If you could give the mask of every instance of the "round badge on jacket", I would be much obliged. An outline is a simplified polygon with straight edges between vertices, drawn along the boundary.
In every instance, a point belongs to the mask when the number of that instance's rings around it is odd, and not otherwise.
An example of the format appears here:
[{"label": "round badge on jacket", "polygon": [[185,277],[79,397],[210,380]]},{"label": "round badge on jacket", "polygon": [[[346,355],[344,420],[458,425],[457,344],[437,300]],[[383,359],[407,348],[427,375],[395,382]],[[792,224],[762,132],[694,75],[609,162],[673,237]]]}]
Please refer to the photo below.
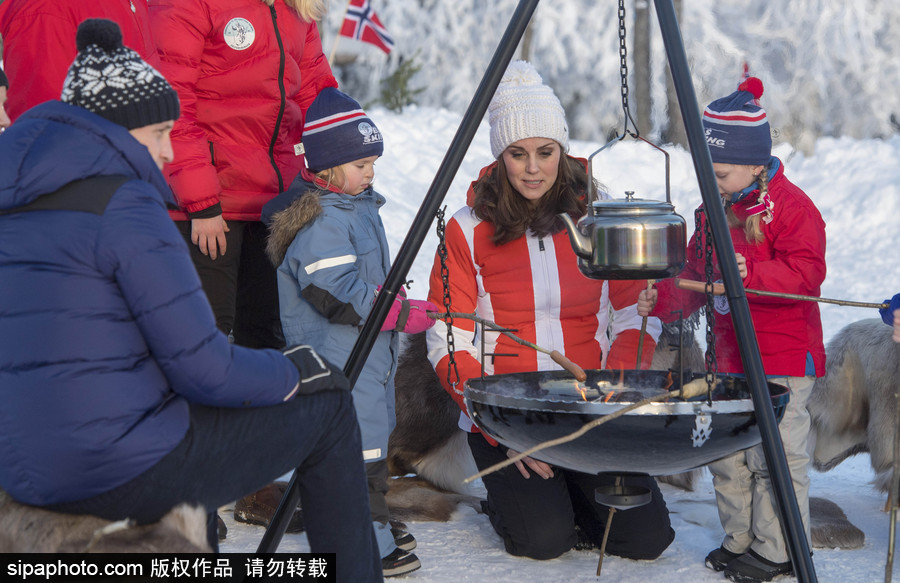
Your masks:
[{"label": "round badge on jacket", "polygon": [[251,46],[255,39],[255,30],[252,24],[244,18],[237,17],[230,20],[226,25],[223,33],[224,39],[228,46],[235,50],[243,50]]}]

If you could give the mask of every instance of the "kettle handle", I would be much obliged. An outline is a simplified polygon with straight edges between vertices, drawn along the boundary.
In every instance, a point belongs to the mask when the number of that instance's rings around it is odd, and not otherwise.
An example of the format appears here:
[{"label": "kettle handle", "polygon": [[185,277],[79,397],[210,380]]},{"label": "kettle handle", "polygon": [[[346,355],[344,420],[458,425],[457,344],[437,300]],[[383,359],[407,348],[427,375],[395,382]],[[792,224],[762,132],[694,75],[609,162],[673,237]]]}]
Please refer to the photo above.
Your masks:
[{"label": "kettle handle", "polygon": [[[625,136],[617,136],[603,146],[591,154],[588,158],[588,207],[595,201],[599,199],[597,194],[594,189],[593,168],[593,158],[600,153],[623,139]],[[663,154],[665,158],[665,178],[666,202],[671,204],[670,175],[670,156],[667,151],[637,134],[626,130],[626,134],[637,140],[644,142]]]}]

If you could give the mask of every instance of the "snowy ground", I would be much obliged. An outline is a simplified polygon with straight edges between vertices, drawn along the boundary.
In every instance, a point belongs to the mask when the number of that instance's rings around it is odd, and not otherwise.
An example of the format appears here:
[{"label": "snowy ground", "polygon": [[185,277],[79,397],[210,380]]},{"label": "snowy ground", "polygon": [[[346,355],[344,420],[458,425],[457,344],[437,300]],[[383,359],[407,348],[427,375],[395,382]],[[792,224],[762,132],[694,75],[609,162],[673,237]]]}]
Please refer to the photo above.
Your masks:
[{"label": "snowy ground", "polygon": [[[554,560],[538,561],[511,556],[504,551],[502,542],[485,516],[468,507],[460,507],[449,523],[425,522],[407,523],[419,543],[415,552],[422,562],[422,568],[400,579],[433,583],[493,582],[499,583],[596,582],[597,551],[571,551]],[[873,476],[867,454],[849,459],[829,473],[812,473],[812,495],[832,500],[842,508],[852,523],[865,533],[866,541],[863,548],[856,550],[814,549],[813,561],[818,580],[823,582],[868,583],[883,580],[888,543],[889,515],[882,511],[886,499],[868,484]],[[659,559],[652,562],[633,561],[612,556],[604,557],[601,580],[623,583],[672,583],[726,581],[721,573],[715,573],[702,565],[705,555],[720,544],[722,533],[716,510],[710,474],[706,473],[696,491],[687,492],[665,484],[661,486],[669,508],[676,539]],[[229,507],[224,507],[220,513],[229,528],[227,538],[221,545],[221,552],[255,552],[264,532],[264,528],[234,522]],[[305,534],[285,534],[278,552],[304,552],[309,551]],[[483,489],[478,481],[474,492],[483,495]]]},{"label": "snowy ground", "polygon": [[[805,157],[786,144],[777,144],[776,153],[785,162],[787,175],[813,198],[827,223],[827,274],[822,297],[875,303],[900,292],[900,261],[897,254],[900,205],[900,135],[887,140],[822,139],[813,155]],[[558,559],[542,562],[508,556],[485,516],[463,507],[449,523],[409,523],[419,545],[416,551],[424,566],[406,578],[431,583],[474,581],[533,583],[551,581],[596,581],[597,552],[569,552]],[[401,116],[377,109],[368,112],[385,136],[386,152],[377,165],[376,188],[389,199],[381,211],[393,253],[397,254],[463,116],[446,111],[411,107]],[[883,579],[888,537],[888,515],[882,512],[885,498],[868,484],[873,476],[867,455],[859,455],[827,473],[812,473],[812,495],[834,500],[866,535],[865,548],[849,551],[815,549],[814,562],[819,581],[869,583]],[[722,576],[703,567],[703,557],[720,543],[722,533],[715,508],[710,476],[706,476],[696,492],[686,492],[663,485],[677,538],[659,560],[648,563],[605,557],[602,576],[606,581],[645,582],[722,581]],[[635,190],[637,198],[664,199],[662,156],[632,142],[622,142],[595,158],[595,174],[616,198],[622,198],[624,190]],[[689,154],[682,149],[671,149],[672,201],[693,231],[693,210],[701,201]],[[482,123],[444,201],[450,214],[464,203],[465,190],[480,168],[491,161],[487,125]],[[230,528],[222,552],[255,552],[264,529],[234,522],[227,507],[221,513]],[[845,325],[858,319],[878,317],[876,310],[820,304],[826,341]],[[408,276],[415,282],[409,296],[424,297],[437,239],[432,232],[424,243]],[[285,536],[278,550],[284,552],[307,550],[303,534]],[[575,142],[570,152],[587,158],[601,144]]]}]

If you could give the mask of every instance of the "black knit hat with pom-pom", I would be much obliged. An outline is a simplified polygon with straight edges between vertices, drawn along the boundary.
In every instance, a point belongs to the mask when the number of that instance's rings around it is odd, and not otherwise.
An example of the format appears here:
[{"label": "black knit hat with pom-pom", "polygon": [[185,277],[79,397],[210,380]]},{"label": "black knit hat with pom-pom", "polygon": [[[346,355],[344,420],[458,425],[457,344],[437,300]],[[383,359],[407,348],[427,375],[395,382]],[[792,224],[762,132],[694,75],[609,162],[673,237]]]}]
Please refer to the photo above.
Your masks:
[{"label": "black knit hat with pom-pom", "polygon": [[130,130],[179,118],[180,110],[177,94],[163,76],[139,57],[138,53],[122,45],[122,35],[118,25],[114,21],[103,19],[87,19],[79,25],[76,36],[78,54],[70,67],[63,86],[61,101],[86,109]]}]

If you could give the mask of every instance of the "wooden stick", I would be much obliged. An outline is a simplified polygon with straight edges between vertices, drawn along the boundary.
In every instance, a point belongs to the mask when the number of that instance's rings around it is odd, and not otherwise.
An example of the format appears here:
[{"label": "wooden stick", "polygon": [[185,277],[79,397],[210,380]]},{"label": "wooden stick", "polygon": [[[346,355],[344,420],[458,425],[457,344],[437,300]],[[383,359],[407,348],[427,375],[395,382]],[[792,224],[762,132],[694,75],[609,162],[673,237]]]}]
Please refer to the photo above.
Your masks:
[{"label": "wooden stick", "polygon": [[504,468],[538,451],[557,445],[571,441],[583,435],[588,431],[604,423],[622,416],[629,412],[649,404],[667,400],[673,397],[679,397],[686,400],[707,393],[708,389],[705,378],[698,378],[682,386],[681,390],[667,392],[649,397],[620,409],[612,413],[593,420],[574,432],[567,435],[540,443],[508,459],[493,465],[462,481],[467,484],[475,480]]},{"label": "wooden stick", "polygon": [[[845,306],[859,307],[880,309],[889,307],[889,303],[871,303],[807,296],[803,295],[759,290],[749,289],[745,289],[745,292],[757,295],[784,298],[805,301],[811,301],[835,304]],[[675,278],[675,285],[679,288],[702,293],[706,293],[706,285],[704,282]],[[725,291],[724,285],[720,283],[713,283],[713,295],[724,295]]]},{"label": "wooden stick", "polygon": [[[341,34],[340,35],[341,28],[339,28],[333,43],[330,54],[328,58],[328,63],[329,67],[333,67],[333,62],[335,57],[338,44]],[[349,0],[345,9],[344,14],[340,21],[341,22],[340,27],[343,27],[343,23],[345,19],[350,6]]]},{"label": "wooden stick", "polygon": [[[494,322],[470,313],[461,313],[451,312],[450,317],[454,318],[469,319],[481,324],[487,328],[504,334],[518,343],[529,347],[537,351],[550,355],[551,359],[573,375],[577,381],[582,382],[586,380],[587,376],[584,369],[570,360],[557,350],[550,350],[539,346],[523,339],[500,327]],[[440,319],[447,314],[437,312],[427,312],[428,316],[434,319]]]},{"label": "wooden stick", "polygon": [[[616,509],[615,507],[610,507],[609,510],[599,551],[599,557],[596,572],[597,577],[601,576],[602,565],[611,525]],[[616,481],[617,486],[620,484],[621,476],[617,476]]]},{"label": "wooden stick", "polygon": [[[636,369],[640,371],[641,366],[643,347],[643,343],[646,332],[648,317],[644,316],[642,319],[642,323],[639,335],[639,341],[637,350]],[[651,289],[655,280],[648,280],[647,291],[653,290]]]}]

